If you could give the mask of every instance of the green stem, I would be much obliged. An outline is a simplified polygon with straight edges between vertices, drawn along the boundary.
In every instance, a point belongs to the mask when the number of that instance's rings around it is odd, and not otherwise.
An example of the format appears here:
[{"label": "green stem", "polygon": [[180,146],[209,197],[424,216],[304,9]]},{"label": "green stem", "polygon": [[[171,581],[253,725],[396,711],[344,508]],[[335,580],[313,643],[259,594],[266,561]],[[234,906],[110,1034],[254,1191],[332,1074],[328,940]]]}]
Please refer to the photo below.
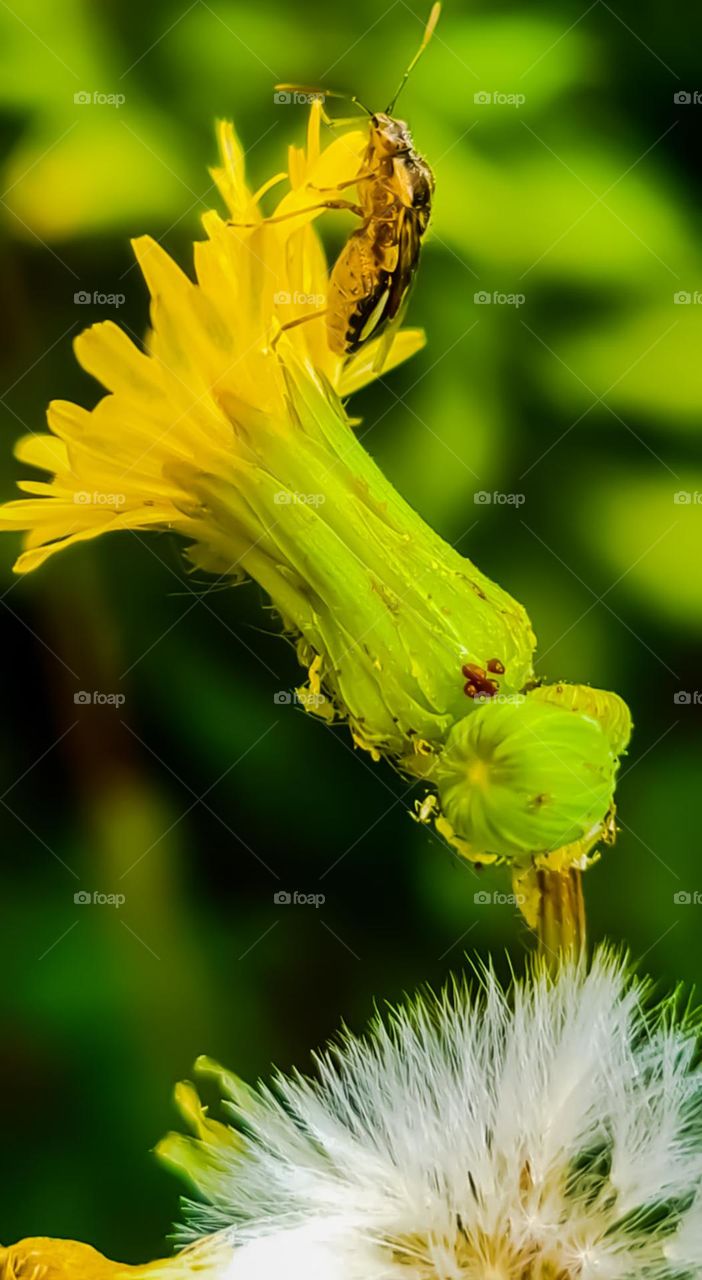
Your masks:
[{"label": "green stem", "polygon": [[564,872],[542,869],[537,874],[539,893],[539,912],[537,931],[540,951],[548,961],[557,964],[565,953],[572,951],[577,956],[584,954],[586,947],[586,922],[581,870],[574,868]]}]

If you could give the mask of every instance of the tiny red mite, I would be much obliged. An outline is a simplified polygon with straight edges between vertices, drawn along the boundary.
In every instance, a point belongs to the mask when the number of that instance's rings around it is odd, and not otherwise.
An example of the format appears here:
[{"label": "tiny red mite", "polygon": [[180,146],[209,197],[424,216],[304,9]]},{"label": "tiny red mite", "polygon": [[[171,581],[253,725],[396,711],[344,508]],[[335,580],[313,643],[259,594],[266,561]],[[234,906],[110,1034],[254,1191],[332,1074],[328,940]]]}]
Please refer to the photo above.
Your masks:
[{"label": "tiny red mite", "polygon": [[465,664],[462,668],[462,674],[468,679],[463,691],[469,698],[484,697],[491,697],[498,692],[499,686],[497,682],[488,678],[485,669],[475,664]]}]

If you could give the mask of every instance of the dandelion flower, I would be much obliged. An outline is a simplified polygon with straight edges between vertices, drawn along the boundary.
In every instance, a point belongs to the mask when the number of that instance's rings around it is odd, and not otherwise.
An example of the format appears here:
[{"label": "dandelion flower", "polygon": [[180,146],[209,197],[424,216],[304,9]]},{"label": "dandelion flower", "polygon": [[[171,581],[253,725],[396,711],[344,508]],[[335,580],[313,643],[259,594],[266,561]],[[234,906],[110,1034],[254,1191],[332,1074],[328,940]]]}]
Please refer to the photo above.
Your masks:
[{"label": "dandelion flower", "polygon": [[696,1029],[674,1002],[650,1008],[648,985],[632,978],[616,954],[600,948],[589,971],[582,960],[565,959],[554,974],[539,962],[506,993],[490,970],[483,975],[477,995],[460,981],[438,997],[424,995],[376,1022],[364,1040],[347,1034],[317,1060],[314,1079],[280,1076],[253,1091],[206,1059],[198,1067],[223,1087],[230,1126],[208,1117],[191,1086],[180,1086],[178,1097],[196,1136],[169,1135],[161,1145],[161,1156],[194,1184],[199,1199],[186,1202],[187,1223],[180,1234],[189,1247],[165,1268],[187,1277],[198,1265],[227,1280],[486,1280],[695,1280],[702,1272],[702,1083]]},{"label": "dandelion flower", "polygon": [[[322,447],[321,426],[312,417],[327,395],[344,428],[348,424],[336,398],[348,395],[423,346],[422,331],[406,330],[397,334],[384,367],[376,371],[377,341],[346,362],[329,349],[323,323],[304,324],[287,332],[278,349],[273,343],[289,318],[308,314],[327,296],[327,267],[310,212],[279,223],[264,222],[259,201],[286,177],[290,189],[276,207],[276,217],[320,203],[319,186],[332,190],[357,170],[365,135],[348,133],[323,150],[320,144],[320,103],[313,104],[306,150],[290,148],[288,168],[251,195],[245,181],[242,151],[231,125],[221,122],[218,132],[221,166],[211,173],[228,208],[228,219],[209,211],[202,219],[207,239],[194,245],[195,284],[150,236],[142,236],[131,243],[151,296],[151,329],[143,351],[112,321],[95,324],[78,336],[74,347],[79,362],[108,392],[91,413],[69,402],[52,402],[47,413],[51,435],[32,434],[17,442],[18,459],[53,474],[52,482],[21,481],[19,487],[34,498],[4,506],[3,525],[28,530],[15,570],[25,574],[71,544],[121,529],[171,528],[193,542],[192,562],[235,577],[246,570],[233,532],[209,518],[196,483],[201,476],[215,478],[255,506],[266,501],[266,479],[276,484],[266,515],[272,524],[276,505],[306,493],[315,475],[335,461],[333,454],[311,457],[309,449]],[[255,509],[246,520],[238,513],[239,537],[260,545],[266,526]],[[298,476],[291,474],[291,446],[298,436],[302,451]],[[317,397],[307,411],[303,396],[315,392]]]},{"label": "dandelion flower", "polygon": [[[246,186],[241,149],[229,124],[219,126],[221,166],[213,173],[230,214],[227,221],[212,211],[203,217],[207,239],[195,245],[195,283],[147,236],[133,242],[151,297],[151,330],[143,351],[111,321],[90,327],[74,343],[79,361],[108,391],[92,411],[61,401],[48,408],[50,434],[30,435],[16,446],[20,460],[50,473],[51,480],[19,483],[30,496],[0,509],[0,528],[26,530],[16,570],[25,574],[69,546],[115,530],[169,529],[185,539],[190,565],[229,581],[252,578],[268,593],[308,675],[300,696],[311,713],[348,721],[355,743],[432,788],[416,809],[419,820],[430,822],[468,859],[508,861],[534,897],[536,868],[562,874],[581,868],[610,829],[616,769],[631,730],[628,712],[617,696],[578,685],[534,689],[534,635],[523,607],[432,531],[394,490],[357,439],[342,402],[377,375],[382,338],[345,360],[330,349],[320,320],[285,329],[281,326],[310,315],[327,294],[328,270],[315,225],[320,190],[344,191],[359,169],[366,135],[351,132],[321,147],[319,102],[312,106],[306,150],[291,149],[287,174],[278,174],[252,195]],[[420,331],[397,332],[382,367],[388,369],[422,346]],[[259,203],[267,191],[287,177],[288,189],[275,210],[276,222],[264,220]]]}]

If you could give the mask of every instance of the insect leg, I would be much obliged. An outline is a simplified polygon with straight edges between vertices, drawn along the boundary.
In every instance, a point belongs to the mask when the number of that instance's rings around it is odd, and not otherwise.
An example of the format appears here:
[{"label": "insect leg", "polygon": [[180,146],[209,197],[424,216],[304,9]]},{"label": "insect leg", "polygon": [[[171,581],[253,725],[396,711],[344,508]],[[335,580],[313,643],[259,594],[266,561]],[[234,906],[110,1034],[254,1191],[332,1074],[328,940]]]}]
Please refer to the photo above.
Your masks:
[{"label": "insect leg", "polygon": [[340,117],[334,118],[328,115],[323,106],[321,108],[321,118],[326,127],[331,129],[342,128],[357,124],[363,117],[358,115],[349,117]]},{"label": "insect leg", "polygon": [[334,187],[321,187],[309,183],[310,189],[322,192],[337,190],[342,190],[354,185],[359,182],[368,180],[377,176],[377,170],[369,170],[371,171],[361,172],[354,178],[340,182]]},{"label": "insect leg", "polygon": [[281,215],[277,215],[263,219],[260,223],[256,222],[241,223],[230,221],[226,225],[242,228],[253,228],[262,225],[282,222],[301,215],[323,209],[334,209],[351,211],[359,217],[366,218],[366,213],[358,204],[345,200],[325,200],[315,205],[309,206]]},{"label": "insect leg", "polygon": [[274,351],[281,337],[285,331],[299,326],[310,321],[326,315],[328,310],[326,308],[312,312],[288,322],[282,324],[271,345]]}]

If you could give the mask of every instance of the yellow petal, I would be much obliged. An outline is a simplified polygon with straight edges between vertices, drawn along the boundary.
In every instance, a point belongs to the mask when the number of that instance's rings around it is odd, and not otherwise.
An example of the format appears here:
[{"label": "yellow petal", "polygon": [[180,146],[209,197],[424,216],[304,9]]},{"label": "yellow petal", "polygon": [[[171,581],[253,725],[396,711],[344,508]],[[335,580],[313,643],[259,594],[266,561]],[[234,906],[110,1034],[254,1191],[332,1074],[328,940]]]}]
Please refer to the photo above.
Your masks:
[{"label": "yellow petal", "polygon": [[210,172],[228,208],[233,221],[244,221],[251,213],[251,199],[245,180],[244,153],[231,122],[225,121],[217,121],[218,144],[222,163],[222,168],[212,168]]},{"label": "yellow petal", "polygon": [[155,371],[152,363],[135,345],[120,327],[110,320],[91,326],[74,339],[74,349],[80,365],[108,390],[123,393],[131,397],[149,396],[155,389]]},{"label": "yellow petal", "polygon": [[188,1082],[181,1082],[176,1086],[175,1095],[176,1104],[193,1133],[193,1137],[175,1132],[168,1133],[156,1146],[157,1156],[180,1174],[184,1174],[200,1191],[215,1195],[221,1178],[223,1160],[231,1167],[232,1159],[240,1153],[243,1145],[241,1137],[232,1127],[210,1118],[193,1085]]},{"label": "yellow petal", "polygon": [[322,111],[322,105],[321,100],[315,99],[312,103],[308,122],[307,139],[307,161],[309,165],[314,165],[318,160],[320,153],[320,138]]},{"label": "yellow petal", "polygon": [[[138,530],[152,524],[164,526],[172,516],[172,511],[160,505],[145,509],[139,509],[110,517],[108,513],[95,511],[90,525],[74,532],[76,524],[82,519],[86,519],[80,506],[75,506],[71,509],[77,513],[70,525],[67,507],[65,526],[57,536],[56,527],[37,522],[32,541],[36,542],[36,538],[53,536],[56,540],[27,550],[19,556],[13,567],[14,573],[21,574],[33,571],[54,554],[75,543],[88,541],[105,533],[128,529]],[[55,515],[58,503],[39,500],[43,509],[42,516]],[[28,527],[29,521],[27,517],[19,527]],[[0,520],[6,512],[0,508]]]},{"label": "yellow petal", "polygon": [[68,455],[64,442],[49,434],[31,434],[20,438],[15,445],[15,457],[22,462],[55,473],[68,468]]},{"label": "yellow petal", "polygon": [[360,171],[362,158],[367,146],[367,135],[357,130],[337,138],[321,154],[313,164],[306,166],[303,181],[284,197],[276,209],[276,216],[288,214],[300,209],[309,210],[305,215],[280,224],[274,224],[285,233],[285,227],[295,228],[318,217],[322,213],[327,212],[320,202],[333,198],[337,194],[348,199],[348,191],[338,191],[338,184],[352,179]]},{"label": "yellow petal", "polygon": [[195,1069],[197,1073],[215,1080],[221,1092],[243,1109],[246,1108],[247,1103],[255,1098],[255,1091],[231,1071],[206,1055],[200,1055],[195,1062]]},{"label": "yellow petal", "polygon": [[55,400],[49,403],[47,410],[47,421],[51,431],[63,440],[70,442],[72,438],[80,439],[83,433],[90,426],[90,413],[82,407],[67,401]]},{"label": "yellow petal", "polygon": [[177,1256],[135,1266],[110,1261],[88,1244],[69,1240],[39,1237],[25,1239],[7,1248],[0,1247],[0,1280],[123,1280],[138,1280],[143,1277],[154,1280],[161,1276],[176,1280],[180,1277],[214,1275],[219,1260],[224,1261],[221,1245],[214,1243],[208,1248],[207,1243],[193,1250],[186,1250]]},{"label": "yellow petal", "polygon": [[187,297],[193,286],[185,273],[164,250],[159,243],[150,236],[144,235],[131,240],[134,253],[153,300],[164,297]]},{"label": "yellow petal", "polygon": [[0,525],[20,530],[32,527],[50,516],[54,519],[57,514],[68,520],[72,517],[76,520],[81,518],[92,519],[88,509],[80,505],[74,505],[73,501],[68,499],[61,501],[55,499],[48,502],[44,499],[33,501],[32,499],[10,501],[0,507]]},{"label": "yellow petal", "polygon": [[340,397],[344,398],[377,379],[421,350],[425,344],[426,339],[423,329],[405,329],[399,331],[393,341],[382,369],[376,370],[374,366],[376,355],[383,337],[375,339],[346,361],[336,379],[336,389]]},{"label": "yellow petal", "polygon": [[41,496],[58,497],[64,499],[73,500],[71,492],[56,485],[55,481],[49,482],[41,481],[18,480],[17,487],[20,491],[37,496]]}]

